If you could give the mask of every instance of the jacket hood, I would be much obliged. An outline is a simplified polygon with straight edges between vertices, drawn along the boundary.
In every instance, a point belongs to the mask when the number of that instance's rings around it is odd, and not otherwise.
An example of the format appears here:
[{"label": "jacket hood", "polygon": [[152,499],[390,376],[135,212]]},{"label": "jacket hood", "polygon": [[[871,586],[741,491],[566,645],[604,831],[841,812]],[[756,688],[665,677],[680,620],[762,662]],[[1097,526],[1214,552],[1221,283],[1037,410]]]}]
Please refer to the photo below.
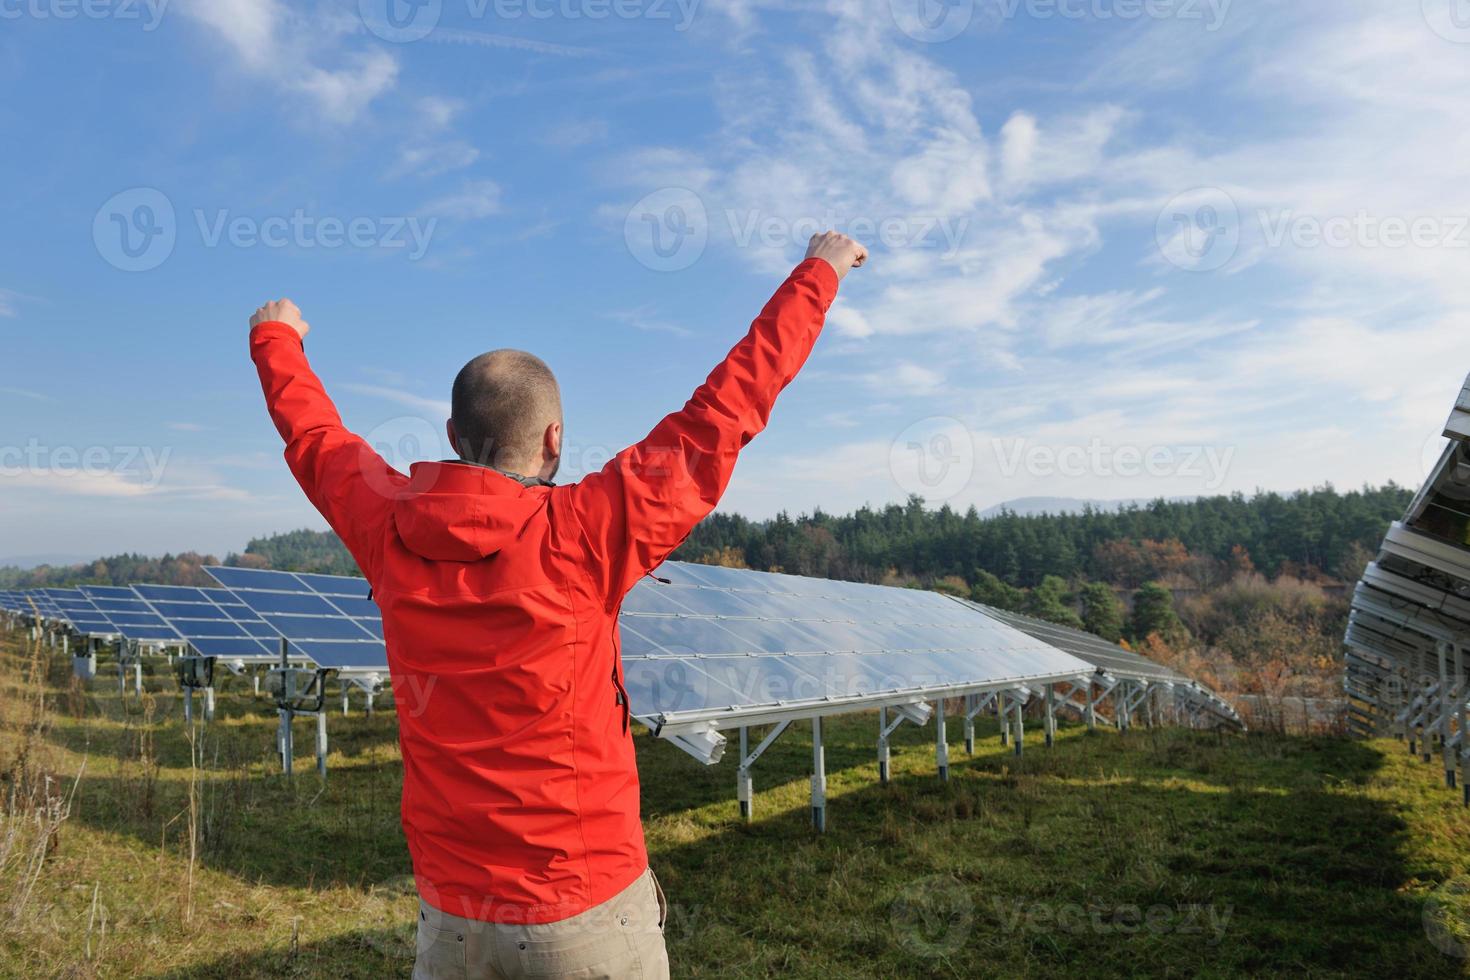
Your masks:
[{"label": "jacket hood", "polygon": [[491,469],[463,463],[445,462],[420,462],[411,466],[409,487],[394,502],[394,519],[399,536],[407,548],[425,559],[470,562],[490,557],[520,535],[533,515],[546,506],[547,491],[541,487],[529,488]]}]

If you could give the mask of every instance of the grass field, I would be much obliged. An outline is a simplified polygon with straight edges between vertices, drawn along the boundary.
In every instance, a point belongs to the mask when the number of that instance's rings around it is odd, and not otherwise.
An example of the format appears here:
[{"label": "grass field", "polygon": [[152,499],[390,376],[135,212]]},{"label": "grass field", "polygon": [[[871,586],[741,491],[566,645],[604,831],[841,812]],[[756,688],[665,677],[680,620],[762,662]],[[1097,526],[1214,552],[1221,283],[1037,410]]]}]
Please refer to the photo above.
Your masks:
[{"label": "grass field", "polygon": [[[668,939],[676,977],[1353,975],[1422,977],[1463,975],[1469,939],[1470,813],[1397,743],[1169,731],[1095,734],[1067,725],[1050,751],[1033,738],[1022,760],[1000,747],[990,726],[972,759],[953,736],[951,782],[935,779],[931,729],[900,728],[889,787],[877,783],[871,715],[828,722],[829,833],[816,837],[808,827],[809,731],[789,731],[757,765],[756,823],[738,822],[732,761],[707,770],[669,745],[639,736],[647,834],[654,863],[672,902]],[[239,680],[221,692],[219,717],[190,740],[174,688],[160,660],[143,701],[119,697],[106,672],[87,690],[71,684],[63,658],[37,656],[14,635],[0,642],[0,757],[8,802],[0,842],[0,975],[7,977],[406,977],[411,967],[415,899],[398,818],[399,766],[392,712],[332,718],[331,776],[280,777],[271,752],[274,713]]]}]

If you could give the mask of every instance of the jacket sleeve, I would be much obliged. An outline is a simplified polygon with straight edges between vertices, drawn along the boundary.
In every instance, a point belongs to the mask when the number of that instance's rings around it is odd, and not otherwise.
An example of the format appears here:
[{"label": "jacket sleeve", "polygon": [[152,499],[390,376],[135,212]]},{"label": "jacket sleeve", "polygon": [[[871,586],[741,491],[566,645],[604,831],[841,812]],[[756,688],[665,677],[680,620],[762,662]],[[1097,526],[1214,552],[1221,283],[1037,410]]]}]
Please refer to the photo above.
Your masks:
[{"label": "jacket sleeve", "polygon": [[765,426],[778,395],[797,375],[810,354],[838,288],[836,272],[824,259],[808,259],[797,267],[769,301],[748,332],[679,411],[665,417],[644,440],[618,454],[603,469],[564,489],[563,499],[576,518],[581,553],[612,607],[638,580],[661,563],[717,504],[731,478],[738,453]]},{"label": "jacket sleeve", "polygon": [[251,355],[258,372],[268,410],[285,444],[284,459],[309,499],[343,541],[370,582],[376,579],[381,561],[383,534],[394,494],[407,483],[406,477],[391,468],[364,440],[347,430],[321,383],[308,364],[300,337],[291,326],[276,322],[259,323],[250,334]]}]

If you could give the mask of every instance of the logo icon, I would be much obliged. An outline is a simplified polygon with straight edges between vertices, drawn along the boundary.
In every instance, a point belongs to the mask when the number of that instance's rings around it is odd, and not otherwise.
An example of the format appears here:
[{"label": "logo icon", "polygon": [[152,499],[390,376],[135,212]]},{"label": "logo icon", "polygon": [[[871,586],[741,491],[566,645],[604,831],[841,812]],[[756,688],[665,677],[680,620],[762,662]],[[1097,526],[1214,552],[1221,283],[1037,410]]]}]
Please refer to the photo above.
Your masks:
[{"label": "logo icon", "polygon": [[1433,32],[1442,38],[1453,43],[1470,44],[1470,0],[1421,0],[1421,10],[1425,21]]},{"label": "logo icon", "polygon": [[1204,187],[1187,191],[1172,198],[1160,212],[1156,225],[1156,241],[1161,252],[1171,264],[1188,271],[1206,272],[1220,269],[1234,257],[1240,242],[1240,222],[1238,210],[1232,198],[1220,188]]},{"label": "logo icon", "polygon": [[177,231],[174,209],[168,197],[155,188],[139,187],[119,192],[101,206],[94,217],[93,230],[94,245],[102,258],[117,269],[127,272],[142,272],[157,268],[170,256],[175,246]]},{"label": "logo icon", "polygon": [[1443,883],[1426,899],[1422,913],[1422,921],[1426,936],[1434,947],[1446,956],[1462,959],[1470,958],[1470,876],[1458,876]]},{"label": "logo icon", "polygon": [[975,6],[974,0],[889,0],[890,13],[895,23],[901,31],[912,39],[925,43],[940,43],[957,37],[967,29],[973,18]]},{"label": "logo icon", "polygon": [[409,43],[426,37],[437,27],[442,11],[442,0],[359,0],[359,13],[364,26],[374,35],[392,43]]},{"label": "logo icon", "polygon": [[912,882],[895,900],[890,909],[890,922],[900,945],[911,954],[927,957],[950,956],[964,946],[974,928],[974,900],[962,884],[944,875],[936,875]]},{"label": "logo icon", "polygon": [[921,497],[928,501],[945,500],[955,496],[967,487],[974,472],[975,458],[974,440],[971,433],[962,422],[952,417],[936,416],[922,419],[908,426],[893,441],[890,447],[890,471],[896,484],[908,494]]},{"label": "logo icon", "polygon": [[630,252],[639,263],[654,271],[665,272],[680,271],[693,265],[702,255],[708,243],[708,217],[703,201],[697,194],[685,188],[664,188],[647,195],[636,203],[625,220],[625,241]]}]

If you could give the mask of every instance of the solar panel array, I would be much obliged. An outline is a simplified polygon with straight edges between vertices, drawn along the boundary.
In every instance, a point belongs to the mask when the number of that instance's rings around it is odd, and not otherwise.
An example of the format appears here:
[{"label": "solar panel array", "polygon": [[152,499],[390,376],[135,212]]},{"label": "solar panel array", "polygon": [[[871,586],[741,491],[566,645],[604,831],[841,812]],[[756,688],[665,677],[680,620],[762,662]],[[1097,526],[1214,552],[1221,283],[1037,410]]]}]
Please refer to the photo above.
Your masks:
[{"label": "solar panel array", "polygon": [[1348,698],[1348,726],[1355,733],[1367,736],[1390,732],[1413,739],[1437,732],[1444,746],[1447,779],[1458,763],[1466,771],[1466,760],[1452,757],[1465,746],[1457,731],[1468,723],[1462,708],[1470,692],[1470,546],[1470,386],[1468,382],[1442,432],[1449,439],[1428,478],[1412,500],[1402,520],[1390,525],[1374,561],[1368,564],[1353,593],[1345,644],[1344,688]]},{"label": "solar panel array", "polygon": [[85,637],[105,638],[119,635],[119,630],[95,605],[87,596],[77,589],[46,589],[42,591],[56,606],[69,625],[79,634]]},{"label": "solar panel array", "polygon": [[274,631],[275,638],[287,638],[290,652],[327,669],[387,669],[387,658],[378,606],[369,598],[369,585],[364,579],[306,573],[210,566],[204,570],[255,617]]},{"label": "solar panel array", "polygon": [[931,592],[668,561],[654,574],[668,583],[646,578],[627,595],[620,620],[625,681],[634,714],[667,721],[707,718],[724,727],[740,724],[741,717],[759,709],[816,705],[842,706],[897,694],[929,694],[1090,673],[1089,664]]},{"label": "solar panel array", "polygon": [[965,599],[959,601],[1048,644],[1067,651],[1093,665],[1117,676],[1172,682],[1189,682],[1186,676],[1149,659],[1116,643],[1112,643],[1096,635],[1014,612],[998,609]]},{"label": "solar panel array", "polygon": [[133,588],[140,599],[200,655],[248,661],[272,661],[278,658],[278,634],[226,590],[175,586],[139,585]]},{"label": "solar panel array", "polygon": [[78,589],[112,625],[123,638],[144,643],[178,643],[181,637],[129,587],[82,585]]}]

